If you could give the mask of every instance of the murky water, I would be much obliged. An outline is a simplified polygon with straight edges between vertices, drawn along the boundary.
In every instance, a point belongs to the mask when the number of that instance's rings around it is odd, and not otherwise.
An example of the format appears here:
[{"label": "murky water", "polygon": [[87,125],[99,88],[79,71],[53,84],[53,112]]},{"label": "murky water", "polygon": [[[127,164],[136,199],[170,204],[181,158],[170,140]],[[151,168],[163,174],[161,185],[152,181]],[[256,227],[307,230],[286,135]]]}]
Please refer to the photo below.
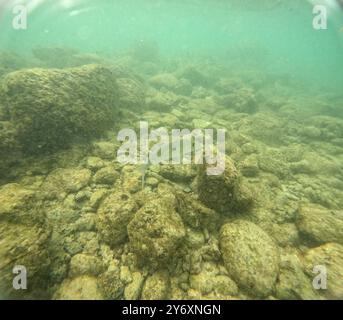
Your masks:
[{"label": "murky water", "polygon": [[[115,0],[109,1],[55,0],[9,1],[1,0],[0,8],[0,297],[20,299],[260,299],[343,299],[343,72],[343,13],[341,1],[209,1]],[[190,150],[184,142],[178,146],[172,138],[177,129],[188,130]],[[210,148],[216,151],[215,164],[203,157]],[[213,145],[206,144],[210,130],[214,136]],[[214,166],[219,168],[218,174],[208,174]],[[222,146],[220,131],[226,129]]]}]

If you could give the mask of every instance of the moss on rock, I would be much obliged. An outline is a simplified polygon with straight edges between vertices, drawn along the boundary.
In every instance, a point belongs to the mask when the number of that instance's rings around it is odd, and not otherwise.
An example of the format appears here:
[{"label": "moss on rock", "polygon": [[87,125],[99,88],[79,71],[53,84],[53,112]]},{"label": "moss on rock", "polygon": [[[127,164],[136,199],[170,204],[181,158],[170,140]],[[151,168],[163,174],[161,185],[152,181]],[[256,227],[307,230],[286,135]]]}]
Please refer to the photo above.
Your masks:
[{"label": "moss on rock", "polygon": [[100,65],[87,65],[82,67],[62,70],[54,69],[28,69],[14,72],[6,75],[1,84],[0,95],[6,110],[18,133],[18,141],[25,152],[32,154],[53,151],[67,146],[76,138],[87,138],[97,136],[112,125],[115,118],[114,108],[117,102],[117,93],[116,80],[111,71]]},{"label": "moss on rock", "polygon": [[133,218],[138,207],[134,199],[128,194],[124,192],[119,191],[111,194],[106,198],[100,206],[98,210],[98,218],[96,222],[97,228],[101,238],[103,241],[111,246],[114,246],[123,243],[127,238],[127,227],[129,223]]},{"label": "moss on rock", "polygon": [[235,222],[226,224],[221,228],[220,235],[220,249],[222,253],[225,266],[229,273],[236,282],[250,293],[257,296],[266,297],[272,292],[278,275],[279,267],[279,251],[273,240],[258,226],[248,221],[239,220]]},{"label": "moss on rock", "polygon": [[181,218],[174,209],[174,204],[169,202],[162,198],[157,198],[155,199],[149,199],[145,204],[135,215],[128,226],[128,231],[130,246],[132,250],[143,264],[146,264],[154,267],[167,264],[168,262],[175,254],[185,236],[185,229]]}]

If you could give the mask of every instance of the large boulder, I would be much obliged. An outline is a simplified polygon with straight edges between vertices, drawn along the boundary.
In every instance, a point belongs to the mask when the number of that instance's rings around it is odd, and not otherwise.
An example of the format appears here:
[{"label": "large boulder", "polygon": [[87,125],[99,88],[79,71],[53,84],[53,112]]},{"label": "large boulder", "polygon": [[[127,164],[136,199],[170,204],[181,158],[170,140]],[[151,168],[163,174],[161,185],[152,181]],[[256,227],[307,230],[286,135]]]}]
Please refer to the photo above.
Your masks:
[{"label": "large boulder", "polygon": [[226,156],[225,161],[225,169],[223,173],[218,175],[209,175],[207,169],[211,166],[206,164],[200,167],[197,181],[199,200],[208,207],[222,213],[226,213],[234,211],[247,211],[253,204],[254,197],[253,196],[252,189],[248,187],[248,185],[242,183],[242,180],[237,169],[236,168],[232,159]]},{"label": "large boulder", "polygon": [[123,192],[125,191],[117,190],[119,191],[110,194],[103,202],[100,206],[98,210],[98,217],[96,223],[98,231],[102,240],[111,246],[115,246],[124,242],[127,238],[127,227],[129,223],[133,218],[138,208],[137,204],[130,194]]},{"label": "large boulder", "polygon": [[117,82],[119,90],[119,105],[120,107],[138,111],[144,109],[145,105],[145,88],[143,84],[139,81],[135,79],[129,78],[118,78]]},{"label": "large boulder", "polygon": [[239,220],[232,223],[225,224],[220,231],[220,246],[225,266],[234,281],[250,293],[259,297],[266,297],[271,294],[278,276],[279,268],[279,251],[273,240],[258,226],[248,221]]},{"label": "large boulder", "polygon": [[167,197],[158,197],[147,200],[145,204],[135,215],[128,226],[128,232],[130,244],[132,250],[143,264],[147,264],[153,267],[164,265],[174,256],[186,235],[185,229],[181,218],[175,210],[174,204]]},{"label": "large boulder", "polygon": [[[46,285],[49,278],[49,269],[50,263],[48,251],[48,244],[50,233],[49,229],[45,223],[45,216],[40,207],[40,203],[34,191],[15,183],[5,185],[0,188],[0,294],[1,298],[41,298],[47,295],[46,289]],[[27,278],[27,290],[14,290],[12,282],[16,275],[14,272],[14,267],[18,267],[22,275],[23,269],[25,266]]]},{"label": "large boulder", "polygon": [[315,272],[317,266],[325,267],[327,272],[327,288],[322,290],[318,290],[318,292],[322,293],[326,298],[330,299],[334,299],[343,300],[343,246],[335,243],[327,243],[327,244],[311,249],[305,254],[305,266],[307,272],[314,280],[316,276],[321,275],[317,272],[319,271]]},{"label": "large boulder", "polygon": [[[47,229],[37,225],[33,226],[2,221],[0,225],[0,293],[2,298],[28,299],[33,298],[46,298],[46,287],[49,277],[49,267],[50,263],[47,248],[49,233],[45,230]],[[25,267],[27,278],[27,290],[15,290],[13,286],[12,282],[16,275],[14,272],[14,267]]]},{"label": "large boulder", "polygon": [[31,154],[40,153],[44,151],[52,151],[64,147],[76,138],[87,138],[97,136],[112,125],[115,117],[115,108],[117,101],[117,90],[116,79],[110,70],[100,65],[88,65],[81,67],[61,70],[57,69],[28,69],[14,72],[5,76],[0,87],[0,95],[5,111],[16,130],[19,143],[24,151]]},{"label": "large boulder", "polygon": [[330,210],[325,208],[318,205],[310,204],[301,206],[299,210],[299,214],[298,227],[303,236],[317,244],[321,244],[329,242],[335,242],[343,244],[343,211],[335,210]]}]

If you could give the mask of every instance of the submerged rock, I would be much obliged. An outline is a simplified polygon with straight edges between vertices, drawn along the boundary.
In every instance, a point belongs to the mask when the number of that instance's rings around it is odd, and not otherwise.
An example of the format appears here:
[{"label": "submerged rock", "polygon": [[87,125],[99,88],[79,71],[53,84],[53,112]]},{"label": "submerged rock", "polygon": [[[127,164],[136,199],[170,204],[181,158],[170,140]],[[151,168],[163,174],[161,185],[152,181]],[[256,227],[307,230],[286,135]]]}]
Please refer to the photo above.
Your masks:
[{"label": "submerged rock", "polygon": [[44,221],[44,216],[41,210],[35,207],[37,199],[36,195],[33,191],[23,187],[18,184],[12,183],[0,187],[0,221],[8,221],[18,223],[24,223],[28,225],[33,225],[39,222]]},{"label": "submerged rock", "polygon": [[145,279],[144,279],[143,275],[139,272],[133,272],[132,275],[132,282],[125,287],[124,292],[124,296],[126,300],[136,300],[140,298],[141,293],[144,282]]},{"label": "submerged rock", "polygon": [[172,91],[177,94],[184,95],[190,95],[192,92],[192,86],[190,82],[188,80],[184,79],[179,79],[174,75],[170,73],[165,73],[163,74],[159,74],[154,76],[149,79],[149,83],[156,88],[160,90],[161,89],[165,88]]},{"label": "submerged rock", "polygon": [[[42,226],[36,225],[35,226],[1,221],[0,226],[0,290],[2,298],[18,299],[41,298],[47,298],[47,282],[49,278],[49,267],[50,263],[48,251],[48,241],[49,233],[47,229]],[[17,266],[22,266],[26,268],[27,280],[27,290],[14,290],[12,282],[15,276],[13,269]],[[22,273],[21,268],[19,273]]]},{"label": "submerged rock", "polygon": [[321,205],[310,205],[302,205],[299,210],[299,218],[297,226],[300,231],[307,239],[316,243],[320,243],[335,242],[343,244],[343,211],[335,210],[330,210],[320,206]]},{"label": "submerged rock", "polygon": [[99,274],[103,271],[104,267],[103,263],[102,262],[98,257],[86,254],[76,254],[71,260],[70,265],[69,276],[73,277],[77,276],[86,275],[93,275],[95,276]]},{"label": "submerged rock", "polygon": [[11,73],[5,76],[0,86],[0,95],[6,111],[17,132],[18,141],[25,152],[32,154],[54,151],[67,146],[77,138],[81,139],[97,136],[112,125],[115,118],[115,108],[117,101],[117,91],[116,80],[111,71],[100,65],[87,65],[82,67],[62,70],[54,69],[27,69]]},{"label": "submerged rock", "polygon": [[102,291],[105,298],[108,299],[113,300],[118,299],[123,295],[124,289],[124,284],[120,278],[120,274],[117,269],[111,269],[102,274],[99,279],[99,283],[101,287],[101,291]]},{"label": "submerged rock", "polygon": [[315,291],[312,285],[312,279],[304,273],[302,264],[299,258],[294,254],[287,253],[282,255],[281,254],[280,268],[280,272],[276,287],[276,296],[278,299],[289,300],[295,300],[299,299],[304,300],[315,300],[319,298],[319,295]]},{"label": "submerged rock", "polygon": [[120,175],[119,174],[114,168],[109,166],[101,169],[98,171],[96,173],[93,178],[94,182],[98,184],[102,184],[113,185],[115,181],[119,178]]},{"label": "submerged rock", "polygon": [[53,299],[58,300],[103,300],[103,296],[100,290],[100,287],[97,278],[92,276],[84,275],[85,276],[80,276],[73,279],[68,279],[64,280],[60,287],[54,294]]},{"label": "submerged rock", "polygon": [[60,199],[65,197],[69,193],[75,193],[87,186],[90,181],[91,177],[91,171],[87,169],[79,169],[75,168],[65,169],[59,168],[50,173],[46,179],[43,185],[43,190],[45,193],[47,198],[52,199],[56,198]]},{"label": "submerged rock", "polygon": [[224,264],[229,273],[236,282],[250,293],[261,297],[265,297],[272,293],[276,281],[278,276],[279,268],[279,251],[273,240],[260,228],[256,225],[247,221],[240,220],[235,222],[226,224],[220,229],[220,249],[222,253]]},{"label": "submerged rock", "polygon": [[186,235],[184,226],[181,218],[174,209],[174,205],[165,199],[162,198],[158,199],[148,199],[140,210],[138,210],[134,217],[128,225],[128,233],[130,242],[130,246],[132,250],[143,264],[147,264],[154,267],[167,264],[170,259],[174,256]]},{"label": "submerged rock", "polygon": [[144,85],[135,79],[127,78],[119,78],[117,81],[119,97],[119,107],[141,111],[145,106],[145,89]]},{"label": "submerged rock", "polygon": [[231,158],[227,157],[225,159],[225,169],[223,173],[218,175],[208,175],[207,171],[208,165],[203,165],[200,169],[197,182],[198,188],[199,200],[208,207],[222,213],[228,213],[236,210],[238,212],[247,210],[252,206],[254,194],[253,194],[251,189],[245,184],[243,184],[238,172]]},{"label": "submerged rock", "polygon": [[114,192],[107,197],[100,206],[98,210],[98,218],[96,222],[97,228],[101,238],[103,241],[111,246],[114,246],[124,242],[127,237],[127,228],[129,223],[133,218],[138,207],[134,199],[128,194],[124,192]]},{"label": "submerged rock", "polygon": [[165,271],[159,271],[157,272],[156,272],[151,276],[146,279],[142,292],[142,294],[141,298],[144,300],[165,300],[167,297],[168,291],[170,287],[170,281],[168,273]]},{"label": "submerged rock", "polygon": [[314,268],[318,266],[324,267],[326,268],[327,284],[327,290],[321,290],[321,292],[326,298],[331,299],[336,299],[340,300],[343,299],[343,246],[335,243],[329,243],[319,247],[311,249],[306,253],[305,258],[305,264],[307,273],[314,279],[319,273],[314,271]]}]

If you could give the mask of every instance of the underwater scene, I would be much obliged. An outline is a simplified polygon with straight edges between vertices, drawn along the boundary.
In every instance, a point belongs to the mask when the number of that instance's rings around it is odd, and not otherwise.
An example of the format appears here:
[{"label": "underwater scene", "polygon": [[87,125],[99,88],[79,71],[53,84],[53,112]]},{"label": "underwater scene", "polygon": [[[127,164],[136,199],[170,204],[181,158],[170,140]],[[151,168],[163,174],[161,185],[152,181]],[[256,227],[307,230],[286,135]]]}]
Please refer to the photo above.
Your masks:
[{"label": "underwater scene", "polygon": [[338,0],[42,0],[0,0],[0,299],[85,300],[343,300],[343,1]]}]

